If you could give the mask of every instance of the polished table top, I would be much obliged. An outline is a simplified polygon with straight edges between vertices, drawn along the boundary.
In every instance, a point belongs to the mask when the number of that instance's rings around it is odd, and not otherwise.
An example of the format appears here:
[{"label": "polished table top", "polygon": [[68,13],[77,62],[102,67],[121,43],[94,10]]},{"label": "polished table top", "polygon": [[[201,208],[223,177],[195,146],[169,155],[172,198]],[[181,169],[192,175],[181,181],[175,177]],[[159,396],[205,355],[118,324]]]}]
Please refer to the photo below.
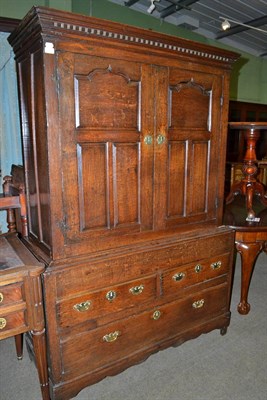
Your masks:
[{"label": "polished table top", "polygon": [[260,200],[256,196],[253,200],[253,208],[255,212],[255,218],[258,221],[246,221],[247,216],[246,201],[245,196],[241,195],[237,195],[231,203],[225,206],[224,217],[223,221],[224,225],[228,225],[238,231],[267,231],[267,207],[262,204]]}]

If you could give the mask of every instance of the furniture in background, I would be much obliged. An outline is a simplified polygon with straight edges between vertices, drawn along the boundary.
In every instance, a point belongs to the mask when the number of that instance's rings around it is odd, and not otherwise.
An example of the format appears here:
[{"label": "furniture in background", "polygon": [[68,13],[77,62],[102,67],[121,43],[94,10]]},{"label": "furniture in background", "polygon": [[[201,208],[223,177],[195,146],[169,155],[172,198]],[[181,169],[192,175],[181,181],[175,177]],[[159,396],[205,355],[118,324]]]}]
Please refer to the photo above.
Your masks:
[{"label": "furniture in background", "polygon": [[[145,359],[154,352],[183,342],[215,329],[225,333],[230,322],[230,303],[234,241],[234,231],[222,225],[229,83],[231,67],[238,56],[234,53],[182,39],[107,21],[41,7],[34,7],[9,38],[14,50],[17,64],[21,110],[26,193],[28,216],[28,236],[24,243],[46,266],[43,282],[47,331],[50,392],[53,400],[72,398],[83,388]],[[31,349],[31,338],[27,336],[27,346]]]},{"label": "furniture in background", "polygon": [[23,349],[23,333],[27,332],[31,332],[33,345],[43,400],[49,400],[47,361],[45,328],[42,292],[41,275],[44,271],[44,264],[40,264],[18,237],[16,230],[16,218],[14,212],[16,208],[20,211],[21,229],[25,239],[27,235],[27,224],[25,195],[23,181],[16,185],[16,173],[17,167],[13,167],[14,180],[10,177],[5,177],[4,188],[4,192],[0,197],[0,210],[7,210],[7,217],[9,233],[0,235],[0,340],[14,336],[15,340],[18,359],[22,359]]},{"label": "furniture in background", "polygon": [[247,219],[251,221],[255,221],[255,213],[252,206],[254,196],[258,197],[264,206],[267,206],[267,195],[265,187],[257,178],[258,170],[258,163],[256,153],[256,146],[257,142],[260,137],[260,130],[267,129],[267,122],[230,122],[229,125],[232,129],[244,130],[245,134],[244,136],[246,145],[246,152],[244,158],[242,170],[244,177],[240,181],[234,182],[226,199],[226,205],[233,201],[234,197],[238,194],[244,195],[246,199],[247,215]]},{"label": "furniture in background", "polygon": [[242,168],[242,176],[240,181],[235,181],[231,187],[230,193],[226,199],[226,204],[224,218],[224,223],[235,230],[235,237],[236,249],[241,255],[241,266],[242,270],[241,285],[241,298],[238,307],[239,314],[246,314],[250,311],[250,306],[248,302],[248,292],[254,266],[259,252],[267,250],[267,194],[265,186],[257,179],[258,171],[258,164],[256,154],[256,146],[257,142],[260,137],[260,130],[267,130],[267,122],[229,122],[231,129],[245,130],[246,151]]},{"label": "furniture in background", "polygon": [[235,238],[236,248],[241,256],[241,292],[240,301],[238,305],[238,310],[240,314],[248,314],[250,310],[250,305],[248,301],[249,286],[252,278],[253,271],[258,255],[263,251],[267,252],[267,208],[263,206],[257,197],[254,197],[253,202],[253,209],[255,212],[255,221],[247,221],[247,209],[245,196],[239,194],[234,198],[232,202],[225,206],[224,223],[235,230]]}]

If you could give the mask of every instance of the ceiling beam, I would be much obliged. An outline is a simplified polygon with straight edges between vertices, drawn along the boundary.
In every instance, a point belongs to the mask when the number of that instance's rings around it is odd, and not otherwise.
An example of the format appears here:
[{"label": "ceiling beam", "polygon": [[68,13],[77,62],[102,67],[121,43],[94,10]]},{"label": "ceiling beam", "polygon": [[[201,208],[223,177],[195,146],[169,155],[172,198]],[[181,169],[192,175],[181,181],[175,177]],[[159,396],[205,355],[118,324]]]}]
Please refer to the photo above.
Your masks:
[{"label": "ceiling beam", "polygon": [[160,12],[160,18],[165,18],[170,15],[182,9],[187,8],[191,5],[199,1],[200,0],[182,0],[180,1],[170,1],[171,3],[175,3],[168,7],[167,7]]},{"label": "ceiling beam", "polygon": [[127,0],[129,1],[125,1],[124,4],[125,6],[130,7],[139,1],[140,0]]},{"label": "ceiling beam", "polygon": [[[240,25],[239,26],[237,21],[237,25],[225,31],[219,33],[216,37],[216,39],[221,39],[250,29],[249,26]],[[249,25],[253,27],[259,27],[265,25],[263,24],[267,24],[267,15],[264,16],[253,20],[247,21],[249,22],[244,22],[245,25]],[[226,18],[225,18],[226,20],[228,19]]]}]

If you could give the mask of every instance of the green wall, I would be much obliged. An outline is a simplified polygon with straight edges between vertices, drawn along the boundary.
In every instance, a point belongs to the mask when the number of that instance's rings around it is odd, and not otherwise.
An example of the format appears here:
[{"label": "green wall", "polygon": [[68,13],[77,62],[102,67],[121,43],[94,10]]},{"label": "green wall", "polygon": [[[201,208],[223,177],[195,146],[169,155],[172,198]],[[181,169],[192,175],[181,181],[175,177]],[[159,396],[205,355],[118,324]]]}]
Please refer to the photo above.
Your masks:
[{"label": "green wall", "polygon": [[[240,51],[231,47],[224,45],[217,41],[207,39],[195,33],[142,13],[133,10],[129,8],[112,3],[107,0],[38,0],[38,5],[46,6],[65,10],[128,24],[169,34],[213,45],[235,51],[241,54],[241,58],[234,66],[232,74],[230,92],[230,98],[234,100],[257,103],[267,104],[267,60]],[[17,18],[21,19],[33,5],[37,4],[31,0],[0,0],[0,15],[6,17]]]}]

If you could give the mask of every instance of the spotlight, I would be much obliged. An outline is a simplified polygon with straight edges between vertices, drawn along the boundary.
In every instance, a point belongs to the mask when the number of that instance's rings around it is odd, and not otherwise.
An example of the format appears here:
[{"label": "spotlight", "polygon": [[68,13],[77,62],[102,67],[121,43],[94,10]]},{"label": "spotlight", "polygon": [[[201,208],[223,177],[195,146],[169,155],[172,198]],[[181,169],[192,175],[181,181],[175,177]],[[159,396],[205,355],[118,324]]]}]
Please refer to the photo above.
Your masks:
[{"label": "spotlight", "polygon": [[222,22],[221,26],[224,31],[228,30],[231,26],[229,21],[226,19]]},{"label": "spotlight", "polygon": [[151,4],[149,8],[147,10],[148,13],[150,14],[154,11],[156,7],[154,3],[156,1],[160,2],[159,1],[161,0],[150,0]]}]

